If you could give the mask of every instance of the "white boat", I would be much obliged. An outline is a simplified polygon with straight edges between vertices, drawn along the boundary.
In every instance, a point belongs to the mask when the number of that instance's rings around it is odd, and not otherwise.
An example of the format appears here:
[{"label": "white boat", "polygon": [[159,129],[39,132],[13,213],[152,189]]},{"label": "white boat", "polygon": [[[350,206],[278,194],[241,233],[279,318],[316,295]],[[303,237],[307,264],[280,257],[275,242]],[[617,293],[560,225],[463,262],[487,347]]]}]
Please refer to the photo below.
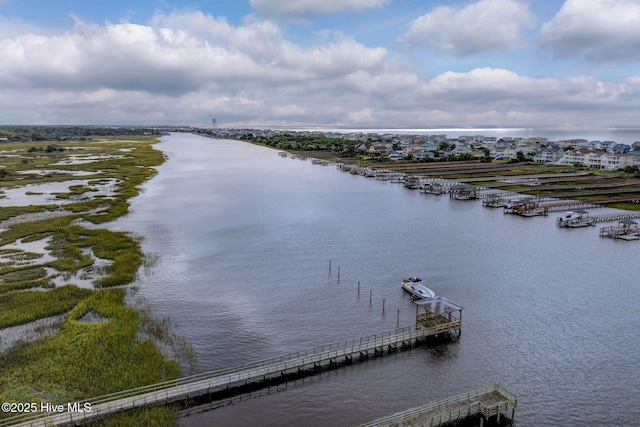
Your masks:
[{"label": "white boat", "polygon": [[583,210],[577,210],[572,212],[568,212],[566,216],[557,218],[557,225],[561,227],[567,227],[572,228],[592,226],[596,226],[596,221],[594,218],[590,218],[587,212]]},{"label": "white boat", "polygon": [[435,297],[435,293],[432,290],[420,283],[421,279],[417,277],[411,277],[407,279],[403,279],[402,288],[406,291],[411,294],[412,298],[417,299],[422,299],[431,298]]}]

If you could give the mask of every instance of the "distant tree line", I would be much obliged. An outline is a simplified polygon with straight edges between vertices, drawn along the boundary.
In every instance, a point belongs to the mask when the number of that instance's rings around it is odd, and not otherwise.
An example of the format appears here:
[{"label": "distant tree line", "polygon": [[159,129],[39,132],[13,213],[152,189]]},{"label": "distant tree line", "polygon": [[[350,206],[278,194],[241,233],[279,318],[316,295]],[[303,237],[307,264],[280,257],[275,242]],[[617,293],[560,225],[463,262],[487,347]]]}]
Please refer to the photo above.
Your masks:
[{"label": "distant tree line", "polygon": [[82,140],[97,136],[115,136],[138,135],[160,135],[160,130],[149,128],[125,127],[106,127],[84,126],[49,126],[15,125],[7,125],[5,126],[0,126],[0,138],[5,139],[10,142],[34,142],[49,141]]},{"label": "distant tree line", "polygon": [[[285,134],[270,136],[255,136],[252,134],[248,133],[240,137],[241,140],[260,144],[283,150],[312,151],[329,151],[338,153],[343,157],[355,157],[357,154],[354,148],[363,141],[345,140],[320,136]],[[482,148],[485,153],[484,157],[478,158],[469,153],[451,154],[445,155],[439,150],[451,150],[455,148],[454,144],[441,143],[433,157],[426,157],[420,160],[414,159],[410,153],[407,160],[421,162],[473,161],[486,162],[491,162],[492,158],[488,149]],[[366,142],[371,143],[379,142],[379,140],[368,139]],[[379,161],[392,161],[385,157],[380,157]],[[395,144],[393,149],[400,149]]]},{"label": "distant tree line", "polygon": [[268,137],[264,136],[255,136],[251,134],[245,134],[240,139],[245,141],[252,142],[284,150],[315,151],[326,151],[337,152],[344,156],[355,156],[355,147],[359,142],[357,141],[345,140],[320,136],[297,135],[285,134]]}]

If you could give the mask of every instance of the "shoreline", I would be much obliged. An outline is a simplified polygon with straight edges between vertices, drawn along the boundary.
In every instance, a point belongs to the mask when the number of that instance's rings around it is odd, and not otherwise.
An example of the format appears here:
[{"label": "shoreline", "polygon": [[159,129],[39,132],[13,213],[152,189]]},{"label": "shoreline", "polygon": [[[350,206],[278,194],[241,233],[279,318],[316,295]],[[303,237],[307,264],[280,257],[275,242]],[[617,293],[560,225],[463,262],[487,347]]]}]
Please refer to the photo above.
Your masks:
[{"label": "shoreline", "polygon": [[[121,136],[108,140],[104,139],[56,142],[62,150],[45,154],[43,149],[50,142],[4,144],[0,147],[18,154],[5,168],[11,172],[3,178],[3,188],[22,187],[36,183],[75,182],[66,192],[50,190],[44,205],[1,207],[0,212],[3,228],[0,234],[0,250],[10,261],[0,269],[0,325],[4,328],[27,328],[54,315],[64,319],[56,330],[30,341],[22,341],[0,353],[3,375],[0,379],[0,396],[5,402],[62,404],[178,377],[180,373],[179,362],[168,358],[159,348],[176,341],[165,320],[156,319],[151,310],[133,302],[131,285],[145,260],[138,238],[126,232],[111,231],[99,226],[127,213],[130,199],[138,194],[141,184],[156,174],[154,167],[165,161],[164,155],[153,147],[158,137]],[[175,407],[146,410],[124,416],[131,423],[145,422],[157,425],[174,425]],[[88,268],[95,274],[93,289],[83,289],[74,285],[74,276]],[[101,194],[94,186],[113,178],[120,180],[113,188],[114,194]],[[42,242],[48,255],[21,247],[20,242]],[[57,169],[71,172],[58,174],[22,174],[22,170]],[[104,421],[104,425],[120,425],[118,416]],[[79,185],[77,173],[93,173]],[[99,321],[85,322],[88,313]],[[188,355],[188,344],[180,342],[184,346]],[[88,161],[77,161],[77,155]],[[27,198],[43,196],[26,194]],[[11,414],[0,414],[1,420]]]}]

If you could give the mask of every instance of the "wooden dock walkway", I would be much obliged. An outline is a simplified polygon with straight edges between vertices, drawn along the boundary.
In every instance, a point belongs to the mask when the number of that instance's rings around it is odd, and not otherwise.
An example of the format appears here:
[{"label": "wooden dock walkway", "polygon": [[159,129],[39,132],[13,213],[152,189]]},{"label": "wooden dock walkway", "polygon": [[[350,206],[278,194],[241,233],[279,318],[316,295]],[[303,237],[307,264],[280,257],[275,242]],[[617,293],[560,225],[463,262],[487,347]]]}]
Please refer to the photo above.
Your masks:
[{"label": "wooden dock walkway", "polygon": [[[576,209],[593,208],[605,207],[606,204],[612,203],[631,202],[635,203],[640,202],[640,198],[636,197],[624,197],[625,198],[590,200],[592,201],[566,200],[542,201],[538,199],[526,199],[513,206],[503,208],[505,213],[512,213],[524,216],[533,216],[534,213],[547,215],[548,212],[569,211]],[[605,214],[597,216],[591,216],[598,222],[605,222],[626,219],[640,218],[640,212],[636,211],[630,212],[623,213]]]},{"label": "wooden dock walkway", "polygon": [[640,218],[640,214],[639,210],[634,212],[615,213],[592,216],[590,217],[596,219],[596,223],[605,222],[621,221],[623,220]]},{"label": "wooden dock walkway", "polygon": [[80,406],[88,403],[92,409],[87,412],[64,412],[56,414],[36,413],[22,415],[0,420],[0,426],[26,426],[37,427],[73,425],[98,419],[117,413],[145,406],[159,405],[195,399],[238,387],[254,384],[259,385],[264,382],[289,375],[301,374],[306,371],[315,371],[353,361],[354,356],[360,359],[383,355],[424,342],[429,337],[461,330],[461,318],[451,317],[445,323],[429,324],[418,322],[414,325],[378,334],[284,355],[235,367],[200,374],[98,397],[80,402]]},{"label": "wooden dock walkway", "polygon": [[507,414],[511,411],[510,418],[513,419],[514,414],[517,403],[517,397],[499,384],[493,384],[463,393],[458,395],[433,402],[423,406],[407,410],[360,425],[360,427],[415,426],[434,427],[464,419],[469,416],[480,415],[480,426],[491,417],[496,416],[498,423],[502,414]]},{"label": "wooden dock walkway", "polygon": [[572,200],[568,200],[545,203],[544,206],[548,208],[549,211],[563,211],[575,209],[591,208],[606,207],[603,205],[614,203],[620,203],[629,202],[636,203],[640,202],[640,198],[636,196],[632,197],[625,197],[609,199],[601,199],[588,201]]}]

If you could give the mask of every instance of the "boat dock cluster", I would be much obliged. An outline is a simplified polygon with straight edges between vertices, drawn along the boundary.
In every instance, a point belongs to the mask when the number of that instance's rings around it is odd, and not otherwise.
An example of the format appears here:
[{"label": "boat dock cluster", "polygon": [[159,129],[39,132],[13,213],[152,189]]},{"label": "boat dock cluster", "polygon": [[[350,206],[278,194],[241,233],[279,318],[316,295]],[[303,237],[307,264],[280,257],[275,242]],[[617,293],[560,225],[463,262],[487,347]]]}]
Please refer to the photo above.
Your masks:
[{"label": "boat dock cluster", "polygon": [[[640,211],[631,211],[611,214],[591,215],[584,209],[602,208],[606,204],[627,202],[640,203],[640,196],[634,196],[585,201],[525,196],[518,192],[497,190],[493,188],[473,185],[469,183],[449,179],[410,174],[399,171],[312,158],[279,150],[279,156],[303,160],[311,159],[311,163],[327,166],[336,166],[338,170],[352,174],[400,184],[409,189],[418,190],[423,194],[438,195],[448,194],[453,200],[481,200],[484,207],[503,208],[503,213],[517,215],[525,217],[548,216],[550,212],[567,212],[562,216],[557,218],[556,225],[563,228],[578,228],[594,226],[598,223],[614,222],[618,220],[618,225],[604,227],[600,229],[600,236],[624,240],[640,240],[640,229],[634,219],[640,218]],[[519,178],[506,178],[499,182],[522,184],[530,186],[540,185],[540,178],[523,177]],[[543,179],[551,176],[543,175]]]}]

